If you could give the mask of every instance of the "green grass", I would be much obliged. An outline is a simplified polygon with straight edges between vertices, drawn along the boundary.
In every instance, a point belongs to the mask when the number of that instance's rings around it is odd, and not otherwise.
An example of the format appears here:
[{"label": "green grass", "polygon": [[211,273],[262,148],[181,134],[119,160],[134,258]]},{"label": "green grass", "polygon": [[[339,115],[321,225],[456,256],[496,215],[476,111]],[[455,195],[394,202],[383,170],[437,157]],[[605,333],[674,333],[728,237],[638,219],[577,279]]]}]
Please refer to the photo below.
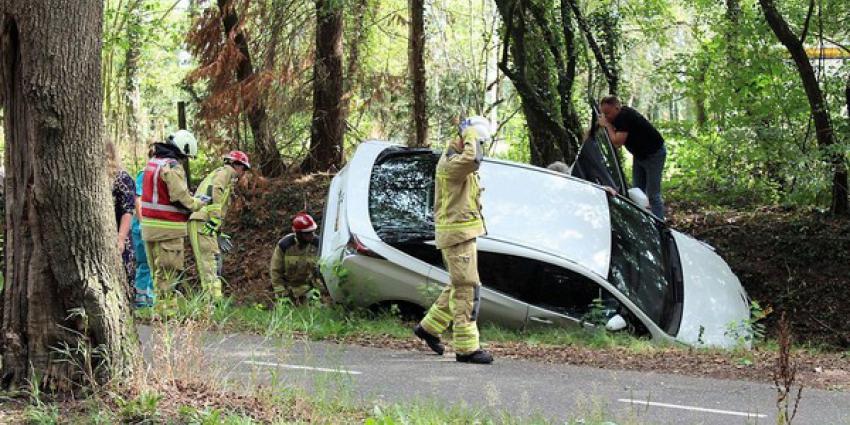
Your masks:
[{"label": "green grass", "polygon": [[[294,335],[302,335],[312,340],[332,340],[363,336],[380,336],[404,339],[411,338],[413,323],[403,321],[391,311],[378,314],[367,310],[349,310],[339,306],[329,306],[314,302],[307,305],[294,306],[286,299],[270,307],[261,304],[249,305],[236,305],[229,298],[214,303],[202,296],[191,296],[186,298],[181,297],[159,303],[152,309],[142,310],[136,314],[144,320],[194,320],[206,323],[214,330],[223,331],[246,332],[271,337],[288,337]],[[531,346],[552,345],[570,345],[602,349],[616,347],[622,347],[635,352],[644,352],[658,346],[646,339],[634,337],[626,333],[611,333],[600,329],[568,329],[558,328],[550,329],[516,330],[486,324],[481,327],[481,342],[524,343]]]}]

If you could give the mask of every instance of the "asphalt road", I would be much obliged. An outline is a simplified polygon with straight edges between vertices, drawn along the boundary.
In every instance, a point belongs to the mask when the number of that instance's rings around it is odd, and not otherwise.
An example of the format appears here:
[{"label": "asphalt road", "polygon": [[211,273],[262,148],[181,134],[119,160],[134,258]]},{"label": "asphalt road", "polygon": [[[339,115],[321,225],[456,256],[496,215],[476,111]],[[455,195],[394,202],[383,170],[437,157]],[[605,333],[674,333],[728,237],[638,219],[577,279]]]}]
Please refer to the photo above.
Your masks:
[{"label": "asphalt road", "polygon": [[[295,340],[270,339],[249,335],[208,335],[204,338],[205,371],[212,377],[223,377],[233,384],[249,386],[274,382],[304,388],[309,391],[343,395],[368,406],[374,403],[414,402],[450,406],[460,405],[498,417],[503,413],[524,418],[542,417],[556,421],[573,420],[591,416],[601,410],[609,412],[615,423],[668,424],[776,424],[776,390],[770,385],[752,382],[695,378],[659,373],[609,370],[497,358],[493,366],[457,364],[452,356],[442,357],[417,351],[401,351]],[[850,424],[850,393],[805,389],[794,424]],[[151,329],[143,326],[140,331],[148,359],[151,337]]]}]

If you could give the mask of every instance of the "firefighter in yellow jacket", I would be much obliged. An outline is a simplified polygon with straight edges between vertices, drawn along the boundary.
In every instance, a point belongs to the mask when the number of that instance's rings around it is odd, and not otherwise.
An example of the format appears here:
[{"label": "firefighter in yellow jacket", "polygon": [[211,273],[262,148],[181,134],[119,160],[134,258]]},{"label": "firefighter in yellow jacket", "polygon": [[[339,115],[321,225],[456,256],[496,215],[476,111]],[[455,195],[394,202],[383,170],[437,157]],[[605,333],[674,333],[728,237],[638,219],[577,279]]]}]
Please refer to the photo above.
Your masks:
[{"label": "firefighter in yellow jacket", "polygon": [[486,233],[485,225],[481,214],[480,189],[477,171],[483,158],[483,144],[491,138],[490,122],[482,116],[465,119],[460,125],[460,138],[447,146],[437,165],[436,172],[434,213],[436,236],[436,247],[441,251],[450,276],[451,282],[441,293],[424,318],[414,329],[415,335],[426,342],[429,347],[439,355],[443,354],[444,348],[439,336],[453,323],[453,344],[458,362],[488,364],[493,362],[492,354],[480,348],[477,321],[480,304],[480,284],[477,266],[476,238]]},{"label": "firefighter in yellow jacket", "polygon": [[192,211],[197,211],[205,205],[207,200],[193,198],[187,186],[185,172],[179,161],[188,157],[194,157],[197,153],[197,141],[191,133],[185,130],[179,130],[168,137],[165,142],[154,144],[154,155],[149,160],[146,166],[143,181],[141,205],[141,232],[152,273],[153,284],[163,296],[168,292],[183,271],[184,263],[184,239],[188,233],[186,223]]},{"label": "firefighter in yellow jacket", "polygon": [[277,297],[287,296],[297,305],[306,302],[311,289],[320,287],[315,274],[318,255],[318,241],[314,233],[317,228],[315,220],[308,213],[300,212],[292,219],[292,232],[281,239],[275,248],[270,265],[270,273],[273,289]]},{"label": "firefighter in yellow jacket", "polygon": [[210,295],[214,299],[222,298],[222,284],[219,272],[219,266],[221,251],[218,238],[221,234],[221,227],[229,206],[230,197],[233,187],[238,180],[250,166],[249,157],[242,151],[230,151],[224,158],[224,165],[207,175],[198,187],[195,194],[195,198],[210,198],[210,202],[205,206],[191,215],[188,224],[189,237],[196,263],[199,279],[204,292]]}]

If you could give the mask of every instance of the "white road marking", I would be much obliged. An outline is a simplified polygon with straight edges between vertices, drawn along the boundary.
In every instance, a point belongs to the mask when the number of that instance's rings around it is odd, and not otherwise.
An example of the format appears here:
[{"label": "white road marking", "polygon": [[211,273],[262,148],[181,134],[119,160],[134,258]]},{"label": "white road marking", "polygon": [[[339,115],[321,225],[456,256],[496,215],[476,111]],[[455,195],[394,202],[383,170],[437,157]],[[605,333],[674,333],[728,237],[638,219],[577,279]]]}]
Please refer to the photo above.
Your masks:
[{"label": "white road marking", "polygon": [[284,368],[288,369],[305,370],[333,373],[339,373],[353,375],[359,375],[363,372],[355,371],[351,371],[336,369],[332,369],[299,365],[286,364],[269,362],[247,360],[242,363],[257,365],[262,366],[268,366]]},{"label": "white road marking", "polygon": [[722,410],[680,405],[662,403],[627,399],[618,399],[619,402],[644,405],[648,406],[661,407],[694,411],[739,416],[761,418],[765,418],[768,416],[764,414],[749,413],[743,412]]}]

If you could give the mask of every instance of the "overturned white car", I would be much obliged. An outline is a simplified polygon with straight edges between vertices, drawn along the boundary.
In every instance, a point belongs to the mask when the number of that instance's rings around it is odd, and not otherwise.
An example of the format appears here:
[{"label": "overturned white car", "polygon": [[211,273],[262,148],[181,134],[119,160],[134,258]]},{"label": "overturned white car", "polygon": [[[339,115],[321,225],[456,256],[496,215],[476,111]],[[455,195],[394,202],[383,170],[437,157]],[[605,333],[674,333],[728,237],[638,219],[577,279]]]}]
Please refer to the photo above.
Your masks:
[{"label": "overturned white car", "polygon": [[[582,326],[589,322],[606,323],[609,329],[628,328],[636,334],[650,335],[654,340],[727,347],[741,343],[732,330],[749,322],[749,300],[737,277],[710,246],[672,229],[624,197],[608,195],[602,187],[584,180],[531,166],[485,158],[480,169],[483,211],[488,233],[478,239],[479,269],[483,286],[480,319],[512,327],[543,326]],[[433,205],[435,168],[440,153],[422,149],[411,149],[380,142],[361,143],[348,165],[332,180],[326,205],[320,249],[322,275],[333,298],[338,302],[366,306],[396,304],[404,310],[425,310],[450,278],[434,245]]]}]

